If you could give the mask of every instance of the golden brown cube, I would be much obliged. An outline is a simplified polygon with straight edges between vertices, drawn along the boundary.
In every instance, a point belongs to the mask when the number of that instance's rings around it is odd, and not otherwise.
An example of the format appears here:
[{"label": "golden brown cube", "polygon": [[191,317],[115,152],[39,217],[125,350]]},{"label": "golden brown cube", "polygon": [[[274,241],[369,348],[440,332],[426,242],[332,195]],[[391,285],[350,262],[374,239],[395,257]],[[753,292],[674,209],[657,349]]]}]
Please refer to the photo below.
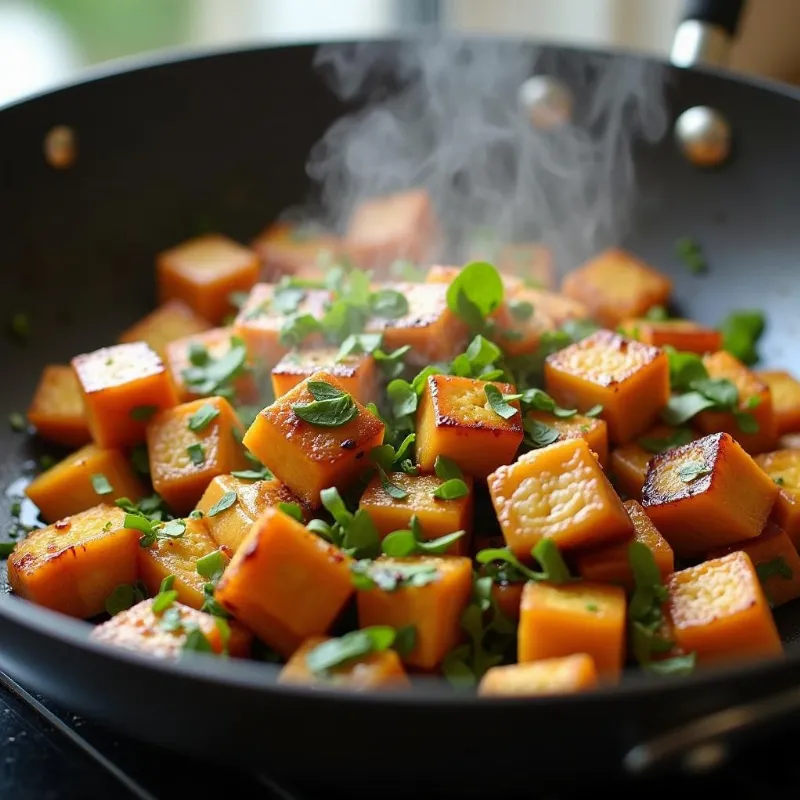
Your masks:
[{"label": "golden brown cube", "polygon": [[342,253],[344,245],[343,241],[325,232],[318,232],[306,227],[287,222],[276,222],[271,224],[255,238],[251,244],[252,248],[260,257],[263,264],[265,277],[269,280],[276,280],[285,275],[299,277],[308,271],[316,269],[324,258],[334,258]]},{"label": "golden brown cube", "polygon": [[579,438],[585,439],[603,467],[607,466],[609,449],[607,427],[605,420],[595,417],[588,417],[578,414],[568,418],[557,417],[550,413],[541,411],[529,411],[526,418],[535,420],[539,423],[553,429],[558,432],[558,441]]},{"label": "golden brown cube", "polygon": [[770,389],[778,436],[800,430],[800,383],[789,373],[785,371],[765,370],[755,372],[756,378],[766,384]]},{"label": "golden brown cube", "polygon": [[78,447],[89,442],[91,438],[79,384],[76,375],[69,365],[48,365],[44,369],[27,412],[28,421],[35,426],[37,434],[45,440],[67,447]]},{"label": "golden brown cube", "polygon": [[595,688],[598,684],[597,672],[592,657],[584,652],[567,656],[495,667],[489,669],[482,678],[478,688],[478,696],[525,697],[573,693]]},{"label": "golden brown cube", "polygon": [[772,515],[775,521],[789,536],[795,546],[800,548],[800,450],[793,450],[785,449],[763,454],[755,457],[756,462],[779,488],[779,493],[774,505]]},{"label": "golden brown cube", "polygon": [[119,343],[129,343],[139,341],[145,341],[162,359],[166,359],[166,346],[173,341],[209,330],[212,326],[207,320],[197,314],[182,300],[174,299],[163,304],[123,332],[119,338]]},{"label": "golden brown cube", "polygon": [[719,350],[722,345],[722,336],[719,331],[705,327],[691,320],[679,319],[653,320],[644,318],[624,320],[620,326],[626,336],[656,347],[671,346],[682,352],[692,352],[701,355]]}]

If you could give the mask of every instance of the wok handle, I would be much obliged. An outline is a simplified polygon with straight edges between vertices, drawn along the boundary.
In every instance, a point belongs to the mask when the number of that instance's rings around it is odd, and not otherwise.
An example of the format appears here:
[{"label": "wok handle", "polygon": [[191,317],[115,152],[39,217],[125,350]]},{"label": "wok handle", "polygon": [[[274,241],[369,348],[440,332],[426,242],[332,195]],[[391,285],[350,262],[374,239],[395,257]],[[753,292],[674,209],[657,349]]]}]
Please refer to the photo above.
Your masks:
[{"label": "wok handle", "polygon": [[744,5],[744,0],[688,0],[685,4],[679,25],[676,30],[670,54],[671,64],[681,67],[690,67],[700,65],[722,66],[726,64],[731,43],[737,32]]}]

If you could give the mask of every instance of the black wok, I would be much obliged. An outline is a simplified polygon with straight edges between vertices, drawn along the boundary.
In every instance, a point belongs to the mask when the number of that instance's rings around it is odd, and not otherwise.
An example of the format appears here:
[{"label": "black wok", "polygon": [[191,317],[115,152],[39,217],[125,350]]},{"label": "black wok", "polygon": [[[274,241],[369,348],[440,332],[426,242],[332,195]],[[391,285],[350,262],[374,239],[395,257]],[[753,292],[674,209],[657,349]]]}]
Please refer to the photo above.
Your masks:
[{"label": "black wok", "polygon": [[[153,305],[153,254],[196,233],[200,218],[245,243],[285,207],[304,201],[308,189],[303,167],[310,148],[343,109],[312,68],[313,46],[212,53],[100,76],[9,107],[0,113],[0,270],[5,282],[0,297],[0,319],[24,310],[31,318],[32,336],[26,344],[0,339],[0,363],[4,368],[3,413],[24,409],[42,366],[106,344]],[[586,776],[653,767],[710,734],[735,732],[746,723],[771,724],[798,703],[800,604],[779,609],[778,622],[787,645],[785,659],[671,680],[634,676],[620,686],[581,696],[507,703],[456,696],[440,687],[424,687],[397,698],[275,686],[270,665],[202,659],[167,665],[88,641],[89,626],[0,595],[0,668],[71,709],[149,741],[205,757],[337,785],[414,783],[463,790],[498,790]],[[764,363],[800,370],[795,282],[800,240],[800,185],[793,172],[800,164],[800,92],[710,71],[667,68],[669,118],[691,106],[711,103],[730,119],[736,142],[735,157],[720,170],[699,170],[685,160],[670,137],[636,150],[642,201],[625,246],[673,275],[678,306],[688,315],[715,324],[731,306],[762,308],[768,311],[768,329],[762,344]],[[40,453],[37,442],[2,427],[0,481],[8,487]],[[43,135],[59,123],[74,128],[80,149],[73,168],[56,171],[42,157]],[[673,242],[688,233],[701,241],[711,267],[707,276],[692,275],[675,260]],[[550,64],[579,70],[586,61],[638,57],[545,47]],[[769,696],[770,702],[683,730],[678,738],[650,745],[652,739],[716,712]],[[694,764],[721,756],[709,747],[691,757]]]}]

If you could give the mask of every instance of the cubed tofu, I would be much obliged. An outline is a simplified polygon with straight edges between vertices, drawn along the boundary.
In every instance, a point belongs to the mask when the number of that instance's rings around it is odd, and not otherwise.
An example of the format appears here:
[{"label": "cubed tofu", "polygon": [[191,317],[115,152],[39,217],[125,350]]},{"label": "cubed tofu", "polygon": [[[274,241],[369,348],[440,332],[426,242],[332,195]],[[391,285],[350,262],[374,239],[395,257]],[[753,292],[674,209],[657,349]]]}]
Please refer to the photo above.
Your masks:
[{"label": "cubed tofu", "polygon": [[523,591],[518,636],[518,659],[520,663],[532,662],[584,653],[591,657],[601,679],[614,682],[620,677],[625,653],[626,617],[626,597],[623,587],[587,582],[556,584],[528,581]]},{"label": "cubed tofu", "polygon": [[634,525],[634,534],[629,540],[578,553],[575,560],[576,568],[579,575],[586,580],[620,585],[630,592],[636,587],[628,553],[631,542],[635,541],[640,542],[650,549],[663,580],[674,571],[674,554],[669,544],[659,532],[637,501],[629,500],[624,505]]},{"label": "cubed tofu", "polygon": [[643,316],[648,309],[656,305],[667,306],[672,290],[671,280],[629,253],[620,249],[609,249],[568,274],[563,280],[562,290],[566,295],[587,305],[599,323],[613,329],[627,318]]},{"label": "cubed tofu", "polygon": [[265,276],[269,280],[276,280],[285,275],[297,276],[310,268],[315,269],[323,259],[336,257],[343,252],[344,243],[338,238],[330,234],[312,229],[311,227],[287,222],[276,222],[271,224],[254,239],[251,246],[261,259]]},{"label": "cubed tofu", "polygon": [[786,532],[770,521],[758,537],[715,550],[707,554],[707,558],[712,559],[719,558],[732,552],[741,551],[747,554],[751,560],[764,590],[768,601],[772,607],[777,607],[800,597],[800,555]]},{"label": "cubed tofu", "polygon": [[277,682],[284,684],[319,685],[340,687],[357,690],[390,690],[411,686],[400,658],[395,650],[391,649],[375,652],[349,660],[322,673],[311,671],[305,658],[320,645],[330,640],[330,637],[311,637],[298,648],[280,672]]},{"label": "cubed tofu", "polygon": [[320,490],[334,486],[342,490],[358,478],[368,464],[367,456],[372,449],[382,443],[385,424],[355,399],[353,403],[357,413],[346,423],[337,427],[322,427],[303,420],[293,411],[293,406],[313,402],[314,398],[308,388],[310,381],[327,383],[340,391],[345,391],[336,378],[325,372],[318,372],[261,411],[243,438],[244,445],[284,483],[312,508],[320,507]]},{"label": "cubed tofu", "polygon": [[665,352],[606,330],[600,330],[586,338],[548,356],[545,363],[545,389],[561,406],[585,411],[599,403],[603,406],[601,417],[607,421],[609,439],[614,443],[624,443],[641,434],[654,423],[660,411],[669,399],[670,391],[669,367]]},{"label": "cubed tofu", "polygon": [[131,446],[144,441],[147,421],[157,411],[175,406],[178,401],[176,390],[168,370],[155,352],[144,341],[109,347],[75,357],[71,363],[77,377],[86,411],[89,428],[95,443],[104,448]]},{"label": "cubed tofu", "polygon": [[746,451],[752,454],[763,453],[776,447],[777,435],[776,418],[774,413],[771,392],[768,385],[755,376],[746,366],[733,356],[725,351],[720,351],[703,357],[703,362],[711,379],[727,379],[737,387],[739,398],[738,410],[751,415],[757,426],[758,430],[752,433],[745,433],[741,428],[739,422],[732,412],[704,411],[696,416],[696,426],[704,433],[708,434],[720,431],[730,433]]},{"label": "cubed tofu", "polygon": [[790,373],[783,371],[764,370],[755,372],[756,378],[768,386],[770,390],[778,435],[794,432],[800,430],[800,383]]},{"label": "cubed tofu", "polygon": [[199,610],[205,601],[203,587],[208,581],[197,572],[196,564],[199,559],[212,553],[218,548],[209,535],[202,520],[187,519],[185,533],[177,538],[159,538],[149,547],[139,549],[139,575],[151,595],[157,594],[163,579],[172,574],[175,578],[172,589],[178,592],[177,600],[181,603]]},{"label": "cubed tofu", "polygon": [[521,278],[525,284],[548,290],[554,289],[556,284],[556,274],[552,254],[549,248],[539,242],[509,244],[501,248],[496,259],[496,267],[501,271]]},{"label": "cubed tofu", "polygon": [[342,360],[337,360],[339,348],[325,347],[321,348],[306,348],[289,352],[273,368],[271,373],[273,390],[275,398],[281,397],[311,375],[319,371],[324,371],[334,376],[341,384],[347,392],[364,405],[377,400],[379,382],[376,361],[372,355],[363,353],[345,356]]},{"label": "cubed tofu", "polygon": [[402,259],[421,264],[430,257],[438,239],[438,225],[430,197],[425,189],[412,189],[406,191],[365,200],[356,207],[350,218],[345,239],[346,252],[360,267],[372,269],[385,269],[395,260]]},{"label": "cubed tofu", "polygon": [[601,545],[629,539],[634,533],[634,526],[622,502],[605,476],[601,466],[584,439],[571,439],[528,452],[511,465],[501,467],[487,479],[492,501],[506,544],[518,558],[530,561],[532,548],[544,538],[552,539],[559,548],[572,549]]},{"label": "cubed tofu", "polygon": [[[519,620],[521,600],[524,584],[521,582],[509,583],[493,583],[492,588],[492,597],[497,607],[504,616],[515,622]],[[501,547],[504,546],[504,541],[497,544]]]},{"label": "cubed tofu", "polygon": [[485,673],[478,686],[478,695],[486,697],[529,697],[575,693],[596,688],[598,684],[598,675],[592,657],[584,652],[566,656],[524,663],[493,667]]},{"label": "cubed tofu", "polygon": [[44,368],[27,412],[27,419],[36,429],[38,435],[49,442],[66,447],[80,447],[91,440],[86,414],[78,380],[72,368],[67,365],[49,365]]},{"label": "cubed tofu", "polygon": [[[194,390],[184,373],[192,367],[191,352],[206,353],[210,361],[220,361],[231,351],[232,344],[235,340],[235,335],[232,327],[219,327],[172,341],[166,347],[166,362],[175,385],[181,402],[186,402],[200,398],[202,394]],[[237,402],[246,404],[256,402],[259,395],[258,383],[249,360],[239,374],[230,381]]]},{"label": "cubed tofu", "polygon": [[257,635],[262,641],[287,658],[309,637],[326,633],[338,616],[353,593],[350,570],[351,559],[334,546],[307,530],[303,525],[279,510],[267,508],[253,525],[246,538],[231,560],[216,588],[215,597],[229,612]]},{"label": "cubed tofu", "polygon": [[702,555],[713,548],[758,536],[762,531],[780,489],[728,433],[716,433],[655,456],[650,462],[642,495],[642,506],[659,531],[670,544],[678,557],[689,558]]},{"label": "cubed tofu", "polygon": [[527,419],[532,419],[557,431],[559,435],[557,441],[562,441],[578,438],[585,439],[603,467],[607,467],[609,450],[607,425],[604,419],[593,417],[588,417],[578,414],[568,418],[557,417],[550,413],[541,411],[531,411],[526,415]]},{"label": "cubed tofu", "polygon": [[[359,627],[386,625],[399,629],[413,625],[416,631],[415,647],[403,657],[404,663],[426,670],[436,669],[461,637],[460,619],[472,594],[472,563],[469,558],[454,556],[425,556],[405,559],[382,557],[375,561],[367,574],[371,577],[382,573],[397,581],[395,588],[378,588],[386,583],[379,578],[373,588],[357,590]],[[424,584],[418,578],[412,586],[406,576],[410,570],[418,575],[422,570],[429,576]]]},{"label": "cubed tofu", "polygon": [[188,513],[200,499],[208,484],[214,477],[235,471],[248,469],[250,465],[238,440],[242,426],[235,411],[228,401],[220,397],[211,397],[180,405],[157,414],[147,426],[147,441],[151,478],[156,491],[176,514]]},{"label": "cubed tofu", "polygon": [[236,309],[230,299],[232,293],[238,291],[249,291],[258,279],[260,268],[259,258],[255,252],[220,234],[207,234],[185,242],[159,254],[156,263],[159,297],[161,303],[174,299],[182,300],[199,315],[213,324],[219,324]]},{"label": "cubed tofu", "polygon": [[722,346],[722,336],[719,331],[701,325],[691,320],[680,319],[652,320],[641,318],[624,320],[620,326],[626,336],[656,347],[671,346],[682,352],[692,352],[701,355],[718,351]]},{"label": "cubed tofu", "polygon": [[755,457],[756,462],[766,474],[779,488],[779,492],[772,513],[773,518],[780,527],[785,530],[796,547],[800,548],[800,450],[793,450],[785,449],[763,454]]},{"label": "cubed tofu", "polygon": [[[232,475],[222,475],[215,478],[210,482],[196,508],[203,513],[203,520],[209,533],[218,546],[232,553],[236,552],[255,521],[266,508],[279,507],[281,503],[295,504],[300,507],[304,522],[308,522],[310,515],[308,508],[289,488],[276,479],[264,480],[251,480],[239,478]],[[237,501],[229,507],[211,516],[209,512],[230,491],[236,495]]]},{"label": "cubed tofu", "polygon": [[208,321],[196,313],[182,300],[173,299],[168,301],[154,310],[122,333],[119,338],[119,343],[146,342],[162,359],[166,360],[166,347],[170,342],[207,331],[212,327]]},{"label": "cubed tofu", "polygon": [[[153,599],[147,599],[94,628],[90,635],[93,639],[113,646],[146,654],[159,659],[176,660],[182,655],[189,631],[197,628],[204,634],[214,654],[222,654],[225,650],[232,657],[247,658],[250,654],[253,638],[251,633],[233,621],[227,622],[230,633],[226,646],[225,637],[221,631],[218,618],[177,602],[164,611],[157,613],[152,610]],[[177,615],[177,620],[167,625],[162,625],[166,612]]]},{"label": "cubed tofu", "polygon": [[[467,378],[437,374],[429,376],[421,398],[417,415],[416,444],[417,460],[423,472],[433,472],[436,456],[443,455],[455,461],[464,473],[477,477],[485,477],[500,466],[513,461],[524,435],[519,400],[509,402],[518,411],[507,419],[498,414],[490,405],[485,390],[489,382]],[[511,384],[491,382],[503,395],[515,394],[517,390]]]},{"label": "cubed tofu", "polygon": [[25,493],[38,508],[43,519],[49,522],[54,522],[68,516],[80,513],[101,503],[111,503],[120,498],[126,497],[136,502],[146,494],[144,487],[134,472],[128,458],[122,450],[101,448],[93,444],[89,444],[68,456],[56,465],[37,476],[26,488]]},{"label": "cubed tofu", "polygon": [[388,283],[383,288],[399,292],[405,296],[409,310],[406,315],[393,319],[374,317],[367,321],[365,329],[368,333],[380,333],[383,337],[383,348],[387,353],[408,344],[411,348],[404,360],[414,366],[424,367],[433,362],[450,360],[467,348],[469,331],[467,325],[448,308],[446,296],[448,287],[442,284]]},{"label": "cubed tofu", "polygon": [[473,509],[473,487],[471,478],[465,478],[470,492],[466,496],[451,500],[436,499],[432,493],[446,481],[432,475],[411,476],[401,472],[388,474],[389,481],[407,493],[405,498],[397,499],[389,495],[383,486],[380,476],[375,476],[369,483],[360,499],[360,507],[368,514],[382,538],[395,531],[409,529],[412,516],[416,516],[422,528],[423,537],[428,541],[462,529],[467,534],[454,543],[448,552],[457,555],[466,555],[470,549]]},{"label": "cubed tofu", "polygon": [[[281,331],[291,317],[308,315],[319,321],[322,318],[330,301],[331,296],[329,291],[320,289],[306,289],[299,298],[294,311],[287,313],[281,310],[281,306],[275,307],[275,284],[259,283],[254,287],[234,320],[233,327],[234,333],[243,339],[247,347],[249,357],[257,368],[271,369],[290,349],[289,344],[281,341]],[[323,343],[320,334],[316,332],[306,337],[300,344],[309,347],[319,346]]]},{"label": "cubed tofu", "polygon": [[704,665],[774,656],[782,653],[782,644],[771,612],[750,557],[741,550],[720,558],[710,560],[674,573],[668,581],[668,609],[677,643],[685,653],[695,653],[698,664]]},{"label": "cubed tofu", "polygon": [[8,559],[8,581],[14,593],[37,604],[70,616],[87,619],[103,613],[107,597],[120,585],[135,582],[137,575],[138,532],[124,527],[125,512],[116,507],[101,504],[78,514],[62,519],[50,526],[32,531],[25,539],[20,541]]}]

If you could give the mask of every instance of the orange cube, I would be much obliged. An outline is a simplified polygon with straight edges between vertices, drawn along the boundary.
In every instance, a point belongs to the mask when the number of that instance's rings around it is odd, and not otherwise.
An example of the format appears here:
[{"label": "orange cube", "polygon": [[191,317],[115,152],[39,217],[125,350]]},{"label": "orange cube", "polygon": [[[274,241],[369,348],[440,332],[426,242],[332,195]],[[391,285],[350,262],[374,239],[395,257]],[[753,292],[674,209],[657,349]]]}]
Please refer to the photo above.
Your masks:
[{"label": "orange cube", "polygon": [[326,633],[353,593],[350,571],[352,560],[335,547],[306,529],[303,525],[284,513],[268,507],[252,527],[248,535],[232,559],[216,587],[215,597],[228,611],[256,634],[262,641],[287,658],[309,637]]},{"label": "orange cube", "polygon": [[60,520],[53,525],[32,531],[25,539],[20,541],[8,559],[8,580],[14,593],[37,604],[70,616],[87,619],[104,612],[107,597],[121,584],[133,583],[137,576],[138,531],[124,527],[125,512],[118,508],[101,504],[83,512]]},{"label": "orange cube", "polygon": [[624,320],[620,326],[626,336],[656,347],[671,346],[682,352],[692,352],[701,355],[718,351],[722,346],[722,336],[719,331],[705,327],[691,320],[679,319],[653,320],[641,318]]},{"label": "orange cube", "polygon": [[710,552],[707,557],[713,559],[724,556],[731,552],[742,551],[750,557],[763,588],[768,601],[772,607],[776,607],[800,597],[800,555],[786,533],[774,523],[768,523],[764,530],[758,537]]},{"label": "orange cube", "polygon": [[89,442],[91,439],[79,383],[75,374],[71,367],[66,365],[49,365],[44,368],[27,413],[27,419],[36,429],[38,435],[45,440],[67,447],[78,447]]},{"label": "orange cube", "polygon": [[331,486],[343,489],[357,479],[367,465],[365,456],[383,441],[384,424],[356,400],[352,400],[351,412],[353,416],[345,423],[336,427],[323,427],[304,420],[295,412],[295,408],[315,401],[308,385],[314,382],[328,383],[333,389],[344,393],[344,389],[335,377],[325,372],[318,372],[262,410],[244,437],[243,444],[284,483],[312,508],[320,507],[320,491]]},{"label": "orange cube", "polygon": [[341,240],[325,232],[318,232],[290,222],[273,222],[250,243],[252,248],[259,256],[264,266],[264,273],[268,280],[275,280],[285,275],[297,276],[309,269],[315,269],[326,258],[334,259],[342,253],[344,244]]},{"label": "orange cube", "polygon": [[457,643],[461,635],[460,618],[468,603],[472,592],[472,563],[469,558],[454,556],[426,556],[404,559],[382,557],[372,563],[364,574],[375,582],[371,588],[359,588],[357,595],[359,626],[387,625],[399,629],[413,625],[416,632],[415,647],[402,658],[405,663],[426,670],[437,668],[448,653]]},{"label": "orange cube", "polygon": [[260,267],[258,256],[251,250],[220,234],[208,234],[190,240],[159,254],[156,262],[159,297],[161,303],[174,299],[182,300],[199,315],[213,324],[220,324],[224,318],[235,311],[235,306],[231,303],[230,296],[235,291],[249,291],[258,279]]},{"label": "orange cube", "polygon": [[188,513],[201,497],[211,479],[219,475],[249,468],[249,463],[235,433],[242,429],[238,416],[228,401],[220,397],[210,397],[181,405],[159,413],[147,426],[147,441],[152,482],[155,489],[176,514]]},{"label": "orange cube", "polygon": [[381,538],[395,531],[409,529],[411,518],[415,515],[421,526],[424,539],[431,540],[462,529],[467,534],[453,544],[448,552],[457,555],[466,555],[469,551],[473,509],[473,487],[471,478],[465,478],[469,491],[466,496],[451,500],[442,500],[434,497],[433,492],[446,481],[432,475],[411,476],[402,472],[388,474],[389,481],[407,493],[404,499],[392,498],[383,487],[381,478],[377,475],[370,481],[361,497],[359,505],[370,517]]},{"label": "orange cube", "polygon": [[496,265],[499,271],[520,277],[527,285],[550,290],[555,288],[556,280],[556,274],[552,254],[549,248],[539,243],[533,242],[506,245],[501,248],[497,256]]},{"label": "orange cube", "polygon": [[478,689],[479,696],[531,697],[572,693],[594,689],[598,684],[597,671],[591,656],[583,652],[563,657],[492,667],[486,672],[480,682]]},{"label": "orange cube", "polygon": [[147,421],[159,410],[173,407],[178,401],[176,390],[168,372],[158,355],[144,341],[113,346],[75,357],[71,363],[78,379],[92,437],[98,446],[108,448],[134,445],[144,441]]},{"label": "orange cube", "polygon": [[146,342],[162,359],[166,360],[166,347],[170,342],[207,331],[212,327],[209,322],[197,314],[182,300],[175,299],[168,301],[154,310],[142,319],[124,331],[119,338],[119,343]]},{"label": "orange cube", "polygon": [[728,412],[704,411],[695,417],[697,427],[706,434],[723,431],[731,434],[748,453],[755,454],[764,452],[775,448],[777,437],[777,426],[770,389],[737,359],[725,350],[703,357],[703,362],[711,379],[727,379],[737,387],[739,398],[739,411],[752,415],[759,430],[753,433],[745,433],[734,415]]},{"label": "orange cube", "polygon": [[558,441],[580,438],[585,439],[591,449],[597,457],[601,465],[605,468],[608,462],[608,435],[606,422],[600,418],[583,416],[578,414],[567,418],[557,417],[547,412],[539,411],[531,411],[526,415],[526,419],[531,419],[558,432]]},{"label": "orange cube", "polygon": [[755,372],[755,377],[768,386],[771,394],[778,436],[800,430],[800,383],[789,372],[764,370]]},{"label": "orange cube", "polygon": [[668,607],[677,643],[684,652],[696,654],[697,662],[704,665],[737,660],[776,656],[782,652],[782,644],[762,588],[750,557],[742,551],[736,551],[724,557],[704,562],[692,567],[673,573],[667,585],[669,594]]},{"label": "orange cube", "polygon": [[[513,621],[519,621],[521,601],[524,584],[520,582],[512,583],[498,583],[494,582],[492,586],[492,597],[497,607],[504,616]],[[504,542],[500,542],[499,547],[504,546]]]},{"label": "orange cube", "polygon": [[728,433],[716,433],[655,456],[650,462],[642,497],[642,507],[678,556],[688,558],[702,555],[713,548],[758,536],[762,531],[780,489]]},{"label": "orange cube", "polygon": [[517,390],[511,384],[482,381],[468,378],[437,374],[428,377],[417,414],[416,451],[418,464],[424,472],[433,472],[436,456],[443,455],[455,461],[464,473],[478,477],[485,477],[502,465],[513,461],[524,436],[519,401],[515,400],[508,403],[518,411],[507,419],[500,415],[491,407],[486,392],[486,386],[494,386],[504,395],[514,394]]},{"label": "orange cube", "polygon": [[43,519],[52,522],[79,513],[104,502],[110,504],[120,498],[127,497],[135,502],[145,496],[146,490],[135,474],[127,457],[121,450],[102,448],[90,443],[36,477],[26,488],[25,493],[39,509]]},{"label": "orange cube", "polygon": [[[189,631],[197,627],[204,635],[214,653],[221,654],[226,651],[232,657],[247,658],[250,654],[253,637],[251,633],[233,621],[226,622],[230,637],[224,637],[221,631],[221,619],[177,602],[158,614],[152,610],[153,599],[147,599],[120,613],[93,629],[90,635],[93,639],[113,646],[146,654],[159,659],[177,660],[182,655]],[[167,612],[176,616],[175,623],[165,627],[162,622]]]},{"label": "orange cube", "polygon": [[599,323],[613,329],[627,318],[643,316],[648,309],[656,305],[667,306],[672,290],[671,280],[624,250],[613,248],[600,254],[566,276],[562,284],[564,294],[587,305]]},{"label": "orange cube", "polygon": [[674,555],[672,549],[653,524],[637,501],[629,500],[624,505],[634,525],[634,533],[630,540],[579,553],[575,561],[578,574],[586,580],[605,583],[619,584],[631,592],[635,587],[634,576],[629,562],[628,549],[632,541],[641,542],[650,549],[663,580],[674,571]]},{"label": "orange cube", "polygon": [[603,405],[602,418],[607,421],[609,439],[615,443],[624,443],[641,434],[654,423],[660,411],[670,398],[669,365],[665,354],[659,349],[630,340],[610,331],[600,330],[586,338],[548,356],[545,363],[545,389],[560,405],[585,411],[597,404]]},{"label": "orange cube", "polygon": [[800,547],[800,451],[784,449],[764,454],[755,457],[756,462],[773,482],[780,488],[772,513],[773,518],[780,528],[784,529],[796,547]]},{"label": "orange cube", "polygon": [[588,307],[583,303],[561,294],[545,290],[526,287],[524,293],[514,292],[512,297],[517,300],[525,300],[533,304],[536,310],[535,312],[543,315],[550,319],[555,326],[560,327],[570,320],[585,320],[589,318],[590,314]]},{"label": "orange cube", "polygon": [[519,559],[530,560],[532,550],[539,541],[546,538],[552,539],[559,548],[572,549],[629,539],[634,533],[634,526],[622,502],[613,490],[600,465],[584,439],[571,439],[528,452],[511,465],[501,467],[487,479],[490,495],[507,545]]},{"label": "orange cube", "polygon": [[387,353],[406,345],[412,347],[405,357],[406,362],[414,366],[424,367],[433,362],[450,360],[466,349],[469,331],[465,323],[448,308],[446,296],[448,287],[444,284],[386,283],[381,288],[398,292],[406,298],[408,305],[408,313],[401,317],[392,319],[381,317],[374,317],[367,321],[365,329],[368,333],[381,333],[383,338],[383,348]]},{"label": "orange cube", "polygon": [[512,298],[503,303],[493,317],[497,327],[491,338],[501,347],[505,356],[512,357],[536,353],[543,334],[556,329],[556,324],[547,314],[525,298],[526,290],[518,289]]},{"label": "orange cube", "polygon": [[528,582],[523,591],[518,637],[518,661],[524,663],[585,653],[591,657],[601,678],[610,681],[616,681],[620,676],[625,653],[626,619],[626,596],[623,588],[599,583],[581,582],[556,585],[539,582]]},{"label": "orange cube", "polygon": [[346,391],[363,404],[377,401],[379,379],[376,362],[372,355],[362,353],[349,355],[337,361],[338,349],[325,347],[292,351],[284,356],[272,370],[272,385],[275,398],[280,397],[316,372],[324,371],[332,375],[339,381]]},{"label": "orange cube", "polygon": [[395,650],[391,649],[375,652],[349,660],[322,673],[315,673],[309,667],[306,660],[307,655],[320,645],[330,640],[330,637],[311,637],[296,650],[279,674],[278,682],[282,684],[323,685],[359,690],[387,690],[407,687],[411,685],[400,658]]}]

